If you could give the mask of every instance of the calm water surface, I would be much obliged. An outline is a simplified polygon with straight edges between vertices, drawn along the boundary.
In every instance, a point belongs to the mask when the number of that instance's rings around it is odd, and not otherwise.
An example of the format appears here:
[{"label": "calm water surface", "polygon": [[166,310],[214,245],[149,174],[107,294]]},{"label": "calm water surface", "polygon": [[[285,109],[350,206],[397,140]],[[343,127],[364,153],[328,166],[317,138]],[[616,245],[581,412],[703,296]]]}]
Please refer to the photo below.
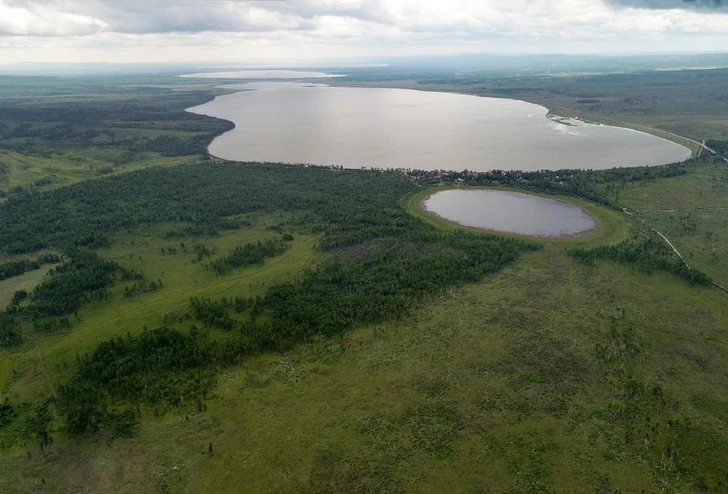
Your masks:
[{"label": "calm water surface", "polygon": [[284,82],[258,82],[225,86],[242,91],[223,96],[188,111],[226,119],[235,123],[236,128],[214,140],[209,149],[212,155],[227,159],[243,161],[266,161],[339,165],[349,168],[363,167],[474,170],[513,169],[528,170],[574,168],[602,169],[611,167],[656,165],[680,161],[690,156],[688,148],[647,134],[622,128],[586,124],[576,121],[569,125],[552,121],[543,107],[522,101],[400,89],[331,87],[319,84]]},{"label": "calm water surface", "polygon": [[330,74],[321,72],[280,69],[242,69],[244,70],[214,72],[210,72],[187,74],[180,76],[186,78],[208,78],[231,79],[292,79],[315,78],[344,77],[344,75]]},{"label": "calm water surface", "polygon": [[505,232],[536,236],[557,237],[580,234],[595,228],[597,224],[595,220],[581,209],[573,205],[542,197],[514,192],[482,189],[468,190],[459,189],[437,192],[421,203],[426,210],[446,219],[463,225]]}]

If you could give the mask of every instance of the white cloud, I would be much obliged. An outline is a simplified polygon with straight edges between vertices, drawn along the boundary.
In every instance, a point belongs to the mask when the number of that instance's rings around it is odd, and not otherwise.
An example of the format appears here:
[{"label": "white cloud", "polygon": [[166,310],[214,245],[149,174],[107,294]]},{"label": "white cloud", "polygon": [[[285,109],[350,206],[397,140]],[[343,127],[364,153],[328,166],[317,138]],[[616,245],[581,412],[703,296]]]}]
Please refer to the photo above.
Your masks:
[{"label": "white cloud", "polygon": [[42,57],[54,60],[62,50],[75,50],[61,55],[67,58],[120,60],[186,58],[202,56],[226,59],[241,57],[290,59],[335,56],[419,53],[438,51],[583,52],[586,48],[598,51],[713,50],[728,48],[728,10],[715,0],[696,0],[685,8],[682,0],[365,0],[216,1],[210,0],[167,1],[163,0],[0,0],[0,62]]}]

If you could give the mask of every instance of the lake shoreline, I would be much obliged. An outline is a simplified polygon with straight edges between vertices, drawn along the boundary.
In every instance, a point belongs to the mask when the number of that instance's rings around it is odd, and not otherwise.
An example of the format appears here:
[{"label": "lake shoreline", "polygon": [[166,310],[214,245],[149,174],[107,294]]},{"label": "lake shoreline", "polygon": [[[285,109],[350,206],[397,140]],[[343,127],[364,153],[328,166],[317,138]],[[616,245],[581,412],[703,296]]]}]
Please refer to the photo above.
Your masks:
[{"label": "lake shoreline", "polygon": [[[524,239],[558,243],[592,239],[598,236],[604,231],[605,225],[601,218],[593,212],[564,196],[558,196],[510,187],[487,187],[483,186],[471,187],[455,187],[449,186],[426,190],[416,195],[410,200],[414,202],[414,207],[424,216],[437,219],[437,223],[443,223],[452,228]],[[590,217],[595,223],[594,227],[584,231],[572,234],[554,235],[534,235],[508,231],[498,230],[464,224],[444,217],[437,213],[426,208],[424,203],[435,194],[450,190],[479,190],[512,192],[551,200],[575,207]]]}]

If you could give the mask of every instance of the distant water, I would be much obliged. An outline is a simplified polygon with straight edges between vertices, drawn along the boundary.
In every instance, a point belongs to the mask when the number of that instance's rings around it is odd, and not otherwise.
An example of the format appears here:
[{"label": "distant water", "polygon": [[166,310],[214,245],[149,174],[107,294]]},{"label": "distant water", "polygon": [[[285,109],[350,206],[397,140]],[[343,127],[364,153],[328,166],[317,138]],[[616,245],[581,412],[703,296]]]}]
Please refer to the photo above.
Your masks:
[{"label": "distant water", "polygon": [[462,225],[533,236],[558,237],[583,233],[596,227],[596,222],[592,217],[576,206],[555,200],[533,195],[507,191],[476,189],[461,189],[437,192],[423,201],[422,205],[426,210],[444,218]]},{"label": "distant water", "polygon": [[319,84],[282,82],[261,82],[224,86],[243,91],[223,96],[188,111],[230,120],[236,124],[235,129],[215,139],[209,149],[212,155],[231,160],[307,163],[358,168],[362,167],[473,170],[513,169],[528,170],[573,168],[598,169],[617,167],[657,165],[681,161],[691,156],[687,148],[645,133],[622,128],[568,121],[569,125],[549,120],[546,108],[522,101],[455,94],[398,89],[334,87]]},{"label": "distant water", "polygon": [[246,70],[215,72],[211,72],[187,74],[180,76],[187,78],[207,78],[230,79],[292,79],[315,78],[346,77],[343,75],[329,74],[321,72],[280,69],[244,69]]}]

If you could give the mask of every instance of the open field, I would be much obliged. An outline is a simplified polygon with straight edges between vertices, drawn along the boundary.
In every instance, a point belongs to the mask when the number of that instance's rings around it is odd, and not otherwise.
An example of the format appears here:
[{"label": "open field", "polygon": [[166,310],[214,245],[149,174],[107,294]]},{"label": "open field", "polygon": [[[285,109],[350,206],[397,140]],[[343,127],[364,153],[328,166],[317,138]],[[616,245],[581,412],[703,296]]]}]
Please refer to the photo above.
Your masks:
[{"label": "open field", "polygon": [[29,292],[38,285],[43,278],[53,266],[51,265],[45,265],[39,269],[30,271],[19,276],[0,281],[0,310],[5,308],[11,301],[16,291],[24,290]]},{"label": "open field", "polygon": [[[149,492],[302,492],[366,492],[382,490],[393,492],[478,492],[478,486],[488,485],[491,492],[610,490],[683,492],[702,481],[712,488],[725,481],[720,467],[728,456],[726,433],[716,426],[726,419],[725,385],[728,317],[725,313],[725,295],[715,290],[691,288],[667,275],[644,276],[612,263],[590,268],[578,265],[553,246],[476,285],[470,285],[423,306],[411,320],[363,328],[341,338],[319,340],[286,353],[262,355],[224,372],[204,414],[187,409],[145,419],[135,439],[119,439],[108,445],[102,435],[81,441],[60,440],[43,452],[13,448],[10,465],[22,459],[23,468],[3,471],[18,492],[76,490],[92,484],[102,490]],[[628,338],[635,349],[618,351],[609,361],[599,357],[599,345],[618,345],[616,333]],[[711,472],[704,480],[689,475],[689,471]]]}]

